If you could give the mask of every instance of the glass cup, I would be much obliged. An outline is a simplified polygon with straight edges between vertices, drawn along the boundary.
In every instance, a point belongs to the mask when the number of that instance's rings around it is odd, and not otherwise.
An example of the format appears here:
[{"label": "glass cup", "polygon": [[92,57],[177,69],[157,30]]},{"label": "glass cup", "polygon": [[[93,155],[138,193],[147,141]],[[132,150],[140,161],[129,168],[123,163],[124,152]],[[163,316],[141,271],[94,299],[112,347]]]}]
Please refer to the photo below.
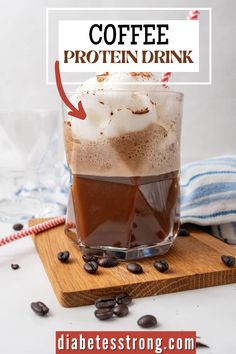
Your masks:
[{"label": "glass cup", "polygon": [[70,116],[64,106],[64,136],[67,159],[72,177],[68,206],[65,231],[68,236],[79,245],[83,253],[117,257],[121,260],[138,259],[167,253],[177,235],[179,224],[179,179],[180,157],[180,137],[183,95],[178,92],[160,91],[141,84],[139,90],[107,89],[75,94],[71,100],[77,102],[81,100],[87,114],[86,120],[82,120]]},{"label": "glass cup", "polygon": [[64,214],[65,208],[60,198],[60,184],[61,178],[65,171],[62,160],[63,156],[63,147],[61,143],[60,131],[61,126],[58,112],[50,111],[34,110],[36,111],[0,112],[0,184],[1,188],[0,199],[0,221],[9,222],[14,222],[27,220],[31,218],[38,217],[55,216]]}]

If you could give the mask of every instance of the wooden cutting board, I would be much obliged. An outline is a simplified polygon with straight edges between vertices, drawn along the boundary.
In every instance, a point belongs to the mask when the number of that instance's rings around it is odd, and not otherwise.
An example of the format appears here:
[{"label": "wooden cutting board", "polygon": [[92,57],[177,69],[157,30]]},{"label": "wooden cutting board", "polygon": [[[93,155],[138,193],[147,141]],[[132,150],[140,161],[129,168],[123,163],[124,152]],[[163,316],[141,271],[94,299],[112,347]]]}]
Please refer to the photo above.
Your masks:
[{"label": "wooden cutting board", "polygon": [[[164,256],[143,260],[138,262],[143,266],[144,273],[139,275],[132,274],[126,270],[127,262],[122,262],[119,266],[112,268],[103,268],[99,267],[98,273],[94,275],[89,274],[83,270],[83,262],[80,251],[65,235],[63,225],[39,234],[33,237],[35,245],[59,302],[65,307],[72,307],[92,304],[98,297],[106,295],[113,295],[123,292],[127,292],[133,297],[142,297],[219,285],[232,283],[236,282],[236,267],[230,268],[224,265],[221,260],[221,254],[231,255],[236,257],[236,249],[209,235],[201,231],[191,230],[191,236],[187,237],[178,237],[169,253]],[[153,266],[154,259],[164,258],[169,262],[170,268],[168,272],[163,274],[158,272]],[[69,263],[64,264],[58,261],[57,257],[57,253],[64,250],[68,250],[71,255]],[[41,219],[35,219],[30,221],[31,226],[44,221]]]}]

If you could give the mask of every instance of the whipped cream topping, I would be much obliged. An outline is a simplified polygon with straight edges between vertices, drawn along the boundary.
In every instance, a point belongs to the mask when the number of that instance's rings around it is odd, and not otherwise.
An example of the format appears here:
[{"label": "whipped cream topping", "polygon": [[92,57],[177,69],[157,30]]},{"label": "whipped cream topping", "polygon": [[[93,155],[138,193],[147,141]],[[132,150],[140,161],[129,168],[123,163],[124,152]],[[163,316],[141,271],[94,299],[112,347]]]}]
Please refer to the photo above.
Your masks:
[{"label": "whipped cream topping", "polygon": [[[70,100],[76,107],[78,103],[81,100],[87,116],[85,120],[72,117],[70,119],[73,136],[78,139],[85,139],[93,141],[102,137],[113,138],[127,133],[140,131],[159,120],[158,124],[162,125],[159,112],[161,108],[157,101],[157,92],[167,90],[163,85],[151,85],[152,83],[159,80],[155,74],[142,72],[138,73],[107,73],[97,73],[96,77],[93,77],[87,80],[77,89],[77,93],[71,96]],[[127,86],[124,82],[133,84]],[[142,85],[142,83],[151,83],[148,85]]]}]

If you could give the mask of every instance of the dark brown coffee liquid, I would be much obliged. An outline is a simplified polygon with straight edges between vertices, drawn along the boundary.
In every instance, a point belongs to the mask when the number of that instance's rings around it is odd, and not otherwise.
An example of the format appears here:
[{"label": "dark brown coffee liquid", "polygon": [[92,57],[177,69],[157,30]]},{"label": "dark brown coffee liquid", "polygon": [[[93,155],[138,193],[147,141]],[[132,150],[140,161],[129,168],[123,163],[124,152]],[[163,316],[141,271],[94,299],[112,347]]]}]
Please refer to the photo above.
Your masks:
[{"label": "dark brown coffee liquid", "polygon": [[179,195],[178,172],[176,171],[171,173],[159,176],[139,177],[97,177],[74,175],[71,189],[76,221],[76,228],[80,239],[83,244],[90,247],[105,246],[124,248],[130,248],[145,245],[150,245],[158,243],[164,240],[169,236],[174,235],[178,227],[178,220],[176,216],[178,212],[178,199]]}]

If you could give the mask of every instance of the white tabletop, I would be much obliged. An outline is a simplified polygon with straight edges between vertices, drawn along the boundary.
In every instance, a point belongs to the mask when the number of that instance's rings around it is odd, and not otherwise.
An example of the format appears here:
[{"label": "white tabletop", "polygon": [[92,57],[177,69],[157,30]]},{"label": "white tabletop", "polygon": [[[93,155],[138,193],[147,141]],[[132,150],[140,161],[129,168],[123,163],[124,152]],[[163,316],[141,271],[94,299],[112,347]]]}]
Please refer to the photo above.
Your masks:
[{"label": "white tabletop", "polygon": [[[153,314],[157,317],[159,324],[158,330],[196,330],[200,340],[210,346],[210,349],[202,349],[198,351],[207,354],[236,353],[236,284],[156,296],[134,300],[130,308],[130,313],[127,317],[103,322],[96,319],[93,314],[94,306],[79,307],[70,309],[61,307],[58,302],[30,237],[25,238],[0,248],[0,277],[1,281],[0,296],[0,353],[7,354],[51,354],[55,352],[55,331],[60,330],[140,330],[136,323],[138,318],[145,314]],[[30,303],[34,301],[43,301],[50,309],[50,315],[46,317],[40,317],[34,314],[30,307]],[[1,236],[12,231],[10,225],[0,224]],[[21,268],[15,271],[11,269],[11,263],[18,263]]]}]

